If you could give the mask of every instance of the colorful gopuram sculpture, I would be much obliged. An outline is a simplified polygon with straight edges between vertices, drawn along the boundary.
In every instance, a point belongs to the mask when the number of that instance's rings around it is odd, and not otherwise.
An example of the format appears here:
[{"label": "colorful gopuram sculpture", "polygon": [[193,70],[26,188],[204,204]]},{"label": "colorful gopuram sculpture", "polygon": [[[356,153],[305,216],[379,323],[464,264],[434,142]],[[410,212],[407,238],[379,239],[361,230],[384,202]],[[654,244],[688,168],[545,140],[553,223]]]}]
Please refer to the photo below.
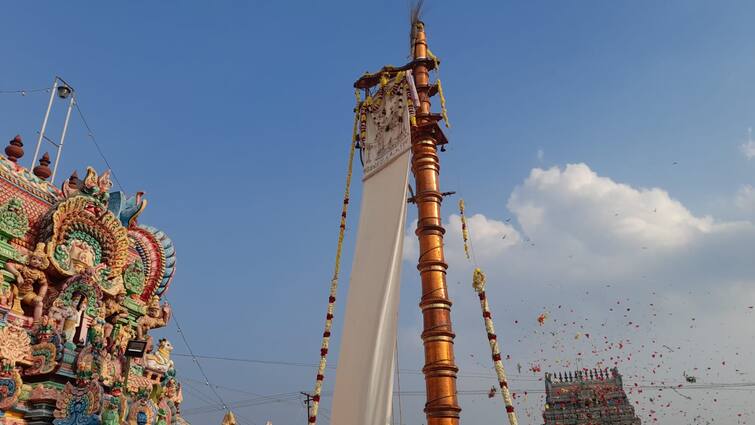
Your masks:
[{"label": "colorful gopuram sculpture", "polygon": [[558,375],[547,373],[545,377],[546,395],[546,403],[543,417],[545,425],[641,425],[641,421],[635,414],[634,408],[630,402],[623,388],[622,378],[617,369],[585,369]]},{"label": "colorful gopuram sculpture", "polygon": [[23,143],[17,135],[5,150],[7,157],[0,156],[0,425],[52,424],[57,425],[180,425],[186,423],[180,415],[181,389],[170,354],[173,346],[165,339],[153,340],[149,330],[166,326],[170,319],[170,306],[161,300],[173,277],[175,269],[175,252],[171,241],[162,231],[138,223],[137,218],[147,205],[141,192],[130,198],[121,192],[112,192],[109,171],[99,174],[90,167],[81,181],[75,172],[59,189],[47,181],[49,161],[45,155],[31,172],[16,163],[23,154]]}]

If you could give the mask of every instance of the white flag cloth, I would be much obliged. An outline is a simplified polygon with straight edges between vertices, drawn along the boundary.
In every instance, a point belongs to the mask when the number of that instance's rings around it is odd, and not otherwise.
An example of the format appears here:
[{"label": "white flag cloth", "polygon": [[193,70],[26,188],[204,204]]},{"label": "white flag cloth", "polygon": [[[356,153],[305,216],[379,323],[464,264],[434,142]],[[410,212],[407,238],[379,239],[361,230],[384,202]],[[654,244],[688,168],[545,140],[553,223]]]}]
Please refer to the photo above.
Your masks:
[{"label": "white flag cloth", "polygon": [[395,345],[396,341],[403,240],[406,216],[410,133],[405,83],[401,81],[402,87],[387,86],[384,91],[387,95],[367,109],[367,137],[364,154],[365,174],[357,238],[350,282],[336,376],[331,425],[389,425],[391,415]]},{"label": "white flag cloth", "polygon": [[352,268],[341,344],[339,354],[332,410],[332,425],[385,425],[390,423],[395,348],[400,286],[400,268],[402,259],[403,231],[405,227],[406,198],[409,152],[405,152],[381,171],[365,181],[354,261]]}]

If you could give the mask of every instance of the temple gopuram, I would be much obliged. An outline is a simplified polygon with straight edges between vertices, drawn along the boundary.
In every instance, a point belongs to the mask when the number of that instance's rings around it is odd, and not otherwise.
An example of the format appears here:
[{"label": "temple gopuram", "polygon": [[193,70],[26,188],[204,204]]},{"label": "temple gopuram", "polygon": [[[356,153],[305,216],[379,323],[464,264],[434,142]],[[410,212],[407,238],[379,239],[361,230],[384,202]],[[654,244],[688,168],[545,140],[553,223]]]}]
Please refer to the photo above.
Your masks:
[{"label": "temple gopuram", "polygon": [[641,425],[641,421],[636,415],[623,388],[622,378],[617,369],[585,370],[556,375],[548,373],[545,374],[546,396],[546,403],[543,415],[545,425]]},{"label": "temple gopuram", "polygon": [[136,222],[147,203],[140,192],[131,197],[119,191],[111,191],[110,171],[99,174],[90,166],[81,180],[75,172],[59,188],[50,183],[49,155],[44,154],[31,172],[17,163],[24,153],[22,139],[17,135],[5,149],[6,156],[0,156],[0,369],[0,425],[86,425],[107,424],[153,425],[186,424],[179,412],[182,394],[170,356],[172,346],[166,339],[155,341],[148,333],[153,329],[166,326],[171,316],[170,306],[161,300],[173,277],[175,269],[175,252],[171,241],[161,230]]}]

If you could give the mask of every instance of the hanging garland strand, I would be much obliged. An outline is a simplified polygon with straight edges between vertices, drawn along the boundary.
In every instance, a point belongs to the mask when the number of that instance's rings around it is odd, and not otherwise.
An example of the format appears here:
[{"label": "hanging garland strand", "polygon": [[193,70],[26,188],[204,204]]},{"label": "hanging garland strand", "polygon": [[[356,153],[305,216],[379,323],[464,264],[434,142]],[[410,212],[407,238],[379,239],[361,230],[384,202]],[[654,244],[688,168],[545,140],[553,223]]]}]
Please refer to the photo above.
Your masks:
[{"label": "hanging garland strand", "polygon": [[436,81],[436,85],[440,99],[441,113],[443,120],[447,129],[451,127],[450,123],[448,119],[448,115],[446,105],[446,101],[442,87],[440,76],[440,61],[437,56],[436,57],[428,47],[427,53],[430,58],[434,62],[437,75]]},{"label": "hanging garland strand", "polygon": [[465,214],[465,205],[463,199],[461,199],[458,204],[459,206],[461,222],[462,229],[463,245],[465,253],[467,259],[470,260],[469,237],[467,222]]},{"label": "hanging garland strand", "polygon": [[492,354],[492,357],[506,411],[510,425],[518,425],[518,421],[514,409],[513,402],[509,388],[505,370],[502,362],[501,355],[492,319],[492,315],[490,311],[485,291],[485,276],[479,268],[475,268],[473,276],[473,286],[479,297],[483,317]]},{"label": "hanging garland strand", "polygon": [[[496,372],[502,396],[510,425],[518,425],[517,417],[514,410],[513,401],[509,388],[499,346],[492,319],[492,314],[489,307],[485,290],[486,278],[484,274],[477,265],[474,259],[475,268],[473,275],[472,284],[479,297],[484,322],[491,351],[494,368]],[[467,259],[471,259],[469,253],[471,244],[465,214],[465,208],[464,201],[460,200],[459,205],[462,227],[462,235],[464,243],[464,247]]]},{"label": "hanging garland strand", "polygon": [[316,377],[316,382],[312,399],[313,403],[308,420],[309,424],[316,424],[322,389],[331,333],[339,276],[343,244],[346,226],[346,220],[349,203],[351,181],[355,148],[358,138],[358,126],[361,109],[361,103],[359,93],[356,89],[355,94],[357,102],[352,138],[348,162],[345,189],[342,207],[338,240],[335,260],[334,271],[330,286],[327,312],[320,353],[320,360]]}]

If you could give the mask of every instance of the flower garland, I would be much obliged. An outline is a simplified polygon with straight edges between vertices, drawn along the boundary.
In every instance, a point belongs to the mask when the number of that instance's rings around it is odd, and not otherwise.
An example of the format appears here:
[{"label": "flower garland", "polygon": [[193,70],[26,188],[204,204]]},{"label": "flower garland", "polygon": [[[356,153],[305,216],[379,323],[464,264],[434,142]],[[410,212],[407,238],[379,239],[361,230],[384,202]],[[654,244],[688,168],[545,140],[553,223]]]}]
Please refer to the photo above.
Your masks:
[{"label": "flower garland", "polygon": [[419,101],[410,71],[399,71],[391,81],[386,72],[380,76],[380,88],[374,96],[367,95],[366,99],[358,105],[357,109],[358,121],[358,130],[356,133],[360,148],[370,148],[366,145],[367,131],[367,112],[372,113],[380,109],[387,94],[394,95],[401,95],[403,90],[408,111],[411,126],[415,128],[417,124],[416,117],[416,110]]},{"label": "flower garland", "polygon": [[500,387],[510,425],[518,425],[518,421],[514,410],[513,401],[509,389],[504,367],[501,358],[501,354],[497,340],[491,314],[488,303],[485,291],[485,287],[486,279],[484,274],[479,268],[475,268],[473,275],[473,287],[478,294],[480,301],[482,313],[492,354],[493,361]]},{"label": "flower garland", "polygon": [[469,233],[466,219],[465,214],[465,204],[462,198],[459,202],[459,206],[461,221],[462,229],[463,245],[466,257],[469,261],[470,258],[469,241]]},{"label": "flower garland", "polygon": [[451,126],[449,121],[448,116],[446,105],[446,101],[442,87],[440,78],[437,78],[436,83],[437,89],[438,87],[438,92],[440,99],[441,110],[441,114],[444,120],[446,128],[450,128]]},{"label": "flower garland", "polygon": [[448,117],[446,105],[446,100],[443,91],[441,81],[439,76],[440,72],[440,60],[428,48],[427,53],[431,60],[433,60],[438,77],[436,80],[436,86],[438,90],[438,94],[440,98],[441,108],[441,114],[445,123],[446,129],[451,127]]},{"label": "flower garland", "polygon": [[[485,290],[486,278],[484,274],[473,259],[475,266],[472,281],[472,285],[479,298],[484,322],[491,351],[494,368],[496,372],[502,396],[510,425],[518,425],[517,417],[514,410],[513,401],[509,388],[507,379],[492,319],[492,314],[489,307]],[[459,201],[459,207],[462,225],[462,235],[464,243],[464,248],[468,259],[470,259],[469,248],[470,244],[469,233],[465,215],[465,207],[463,199]]]},{"label": "flower garland", "polygon": [[323,383],[333,319],[338,283],[345,231],[347,214],[350,195],[350,188],[352,176],[353,162],[358,135],[357,128],[363,114],[363,109],[358,90],[355,90],[355,96],[357,101],[352,138],[348,162],[346,180],[340,221],[337,248],[334,267],[334,271],[330,286],[327,312],[320,353],[320,360],[316,377],[316,382],[312,399],[313,403],[308,419],[309,424],[316,424]]}]

